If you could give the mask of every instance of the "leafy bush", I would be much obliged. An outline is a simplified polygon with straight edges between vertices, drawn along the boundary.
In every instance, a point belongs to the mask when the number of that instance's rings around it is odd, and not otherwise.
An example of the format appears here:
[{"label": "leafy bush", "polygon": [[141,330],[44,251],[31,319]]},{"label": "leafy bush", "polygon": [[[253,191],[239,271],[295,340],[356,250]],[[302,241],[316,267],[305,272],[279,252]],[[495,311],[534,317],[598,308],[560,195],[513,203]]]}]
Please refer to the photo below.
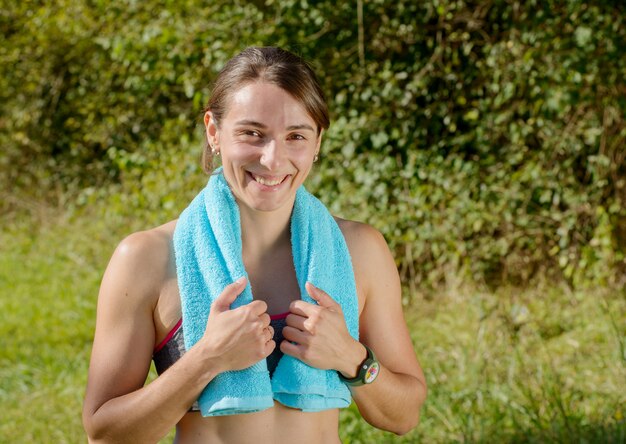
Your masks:
[{"label": "leafy bush", "polygon": [[202,144],[199,115],[209,95],[210,82],[226,60],[247,45],[281,45],[313,62],[330,101],[333,120],[324,145],[322,159],[309,185],[337,214],[369,222],[383,231],[394,250],[404,279],[414,289],[462,280],[523,284],[536,277],[555,276],[575,285],[596,284],[624,286],[626,273],[626,125],[624,8],[620,3],[584,1],[468,2],[459,0],[339,2],[298,0],[235,2],[94,2],[65,0],[56,2],[12,2],[0,11],[0,102],[1,184],[21,198],[2,199],[5,212],[23,197],[59,196],[79,206],[104,197],[111,200],[113,210],[149,209],[164,217],[176,216],[203,182],[196,164]]}]

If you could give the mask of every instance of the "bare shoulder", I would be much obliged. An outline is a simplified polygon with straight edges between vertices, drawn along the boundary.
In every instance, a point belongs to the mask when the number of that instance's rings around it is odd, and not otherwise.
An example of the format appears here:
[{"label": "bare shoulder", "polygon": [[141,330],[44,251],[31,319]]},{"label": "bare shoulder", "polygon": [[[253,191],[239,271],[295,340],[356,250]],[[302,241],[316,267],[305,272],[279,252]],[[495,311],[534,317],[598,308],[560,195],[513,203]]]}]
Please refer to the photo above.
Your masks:
[{"label": "bare shoulder", "polygon": [[169,253],[171,249],[173,234],[176,221],[172,221],[163,225],[150,229],[133,233],[122,240],[116,249],[114,256],[118,256],[127,260],[141,259],[142,261],[160,259],[165,254]]},{"label": "bare shoulder", "polygon": [[390,254],[388,246],[382,234],[376,229],[365,223],[334,217],[343,234],[351,254],[354,260],[358,260],[362,256],[383,254],[384,255]]},{"label": "bare shoulder", "polygon": [[378,291],[377,288],[381,286],[399,288],[399,279],[395,263],[386,241],[381,233],[376,229],[367,224],[339,218],[335,218],[345,238],[351,257],[358,289],[363,298],[368,301],[374,297],[384,296],[389,297],[384,291]]},{"label": "bare shoulder", "polygon": [[117,288],[123,287],[130,290],[130,294],[147,297],[158,296],[163,283],[170,278],[174,268],[174,261],[172,241],[176,220],[158,227],[133,233],[122,240],[114,251],[104,276],[102,286],[105,290],[110,284]]}]

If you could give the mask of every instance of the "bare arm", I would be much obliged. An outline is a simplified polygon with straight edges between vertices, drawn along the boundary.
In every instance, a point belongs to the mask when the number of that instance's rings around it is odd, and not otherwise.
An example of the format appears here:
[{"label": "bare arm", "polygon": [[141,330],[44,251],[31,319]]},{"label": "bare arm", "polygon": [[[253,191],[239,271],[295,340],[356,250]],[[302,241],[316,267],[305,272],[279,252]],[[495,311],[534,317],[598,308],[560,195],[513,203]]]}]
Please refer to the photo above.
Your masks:
[{"label": "bare arm", "polygon": [[[400,434],[406,433],[418,425],[420,409],[426,398],[426,384],[423,372],[417,360],[403,314],[401,303],[401,288],[397,269],[384,238],[372,228],[361,226],[354,234],[358,237],[354,252],[361,277],[366,279],[363,290],[366,295],[364,307],[360,317],[360,341],[372,349],[381,364],[381,369],[377,379],[372,384],[355,387],[351,389],[353,397],[364,419],[374,426]],[[365,351],[360,344],[356,344],[353,354],[358,357],[351,364],[355,370],[365,357]]]},{"label": "bare arm", "polygon": [[366,358],[365,344],[373,350],[381,365],[378,378],[371,384],[352,388],[352,395],[364,419],[374,426],[398,434],[405,434],[419,423],[419,411],[426,397],[426,386],[424,376],[415,355],[401,307],[401,288],[397,270],[384,238],[377,231],[366,225],[344,221],[340,224],[346,238],[352,258],[360,296],[365,301],[360,317],[360,342],[355,341],[347,332],[340,306],[321,290],[309,285],[306,290],[320,305],[314,305],[301,301],[294,301],[283,333],[287,340],[282,342],[281,350],[302,360],[315,367],[335,369],[350,378],[355,376],[359,365]]},{"label": "bare arm", "polygon": [[[245,280],[229,285],[212,306],[205,336],[178,361],[152,383],[144,386],[149,369],[155,340],[153,314],[170,256],[169,243],[154,233],[142,232],[131,236],[122,242],[114,254],[105,273],[99,294],[97,322],[82,420],[90,442],[155,442],[164,436],[183,416],[205,386],[221,371],[246,367],[271,353],[274,341],[268,341],[263,330],[269,323],[265,305],[259,301],[234,310],[227,310],[230,304],[245,286]],[[234,324],[240,329],[235,333],[227,326]]]}]

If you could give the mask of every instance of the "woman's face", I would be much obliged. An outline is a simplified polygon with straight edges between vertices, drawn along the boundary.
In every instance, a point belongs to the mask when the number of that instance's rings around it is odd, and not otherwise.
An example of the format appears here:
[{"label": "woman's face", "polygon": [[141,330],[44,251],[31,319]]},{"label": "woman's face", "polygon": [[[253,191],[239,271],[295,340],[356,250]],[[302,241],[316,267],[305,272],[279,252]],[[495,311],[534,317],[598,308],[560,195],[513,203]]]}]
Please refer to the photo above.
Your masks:
[{"label": "woman's face", "polygon": [[318,137],[316,124],[300,103],[284,90],[277,86],[263,82],[254,82],[246,85],[233,94],[227,107],[227,111],[218,128],[210,111],[205,114],[205,122],[208,140],[220,151],[224,175],[238,203],[259,211],[274,211],[280,209],[291,211],[297,189],[304,181],[311,169],[314,157],[320,149],[321,133]]}]

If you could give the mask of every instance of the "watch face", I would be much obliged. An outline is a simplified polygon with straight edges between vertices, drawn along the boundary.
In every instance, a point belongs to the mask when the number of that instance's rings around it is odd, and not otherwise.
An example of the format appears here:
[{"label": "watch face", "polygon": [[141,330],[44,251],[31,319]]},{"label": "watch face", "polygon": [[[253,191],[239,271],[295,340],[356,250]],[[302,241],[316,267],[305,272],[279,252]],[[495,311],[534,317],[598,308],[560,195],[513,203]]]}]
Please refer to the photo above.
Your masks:
[{"label": "watch face", "polygon": [[376,378],[378,374],[379,370],[379,365],[377,362],[373,362],[367,370],[364,377],[364,381],[367,385],[368,384],[374,381]]}]

